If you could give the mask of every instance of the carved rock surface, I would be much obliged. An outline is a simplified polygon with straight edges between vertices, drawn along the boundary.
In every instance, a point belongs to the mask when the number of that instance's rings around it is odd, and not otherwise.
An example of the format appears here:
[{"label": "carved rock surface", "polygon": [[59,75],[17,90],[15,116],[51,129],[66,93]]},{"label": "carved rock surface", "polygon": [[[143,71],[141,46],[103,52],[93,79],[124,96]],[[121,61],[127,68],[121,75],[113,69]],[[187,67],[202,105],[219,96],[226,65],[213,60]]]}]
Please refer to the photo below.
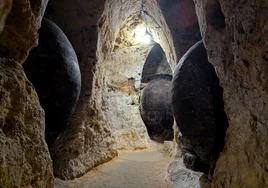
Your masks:
[{"label": "carved rock surface", "polygon": [[[264,0],[249,1],[199,0],[195,0],[196,8],[204,43],[208,53],[209,62],[213,64],[219,77],[220,83],[223,88],[223,97],[225,105],[225,111],[227,115],[229,123],[229,127],[226,132],[225,142],[225,146],[217,162],[212,181],[212,187],[230,187],[234,188],[243,187],[268,187],[268,175],[267,171],[268,167],[268,103],[268,89],[267,85],[268,81],[268,22],[267,18],[268,12],[268,1]],[[216,18],[210,16],[213,11],[212,6],[223,12],[222,23],[225,22],[225,27],[215,27],[210,20]]]},{"label": "carved rock surface", "polygon": [[[222,97],[218,79],[213,66],[208,62],[206,50],[201,40],[199,42],[189,49],[179,62],[176,68],[172,82],[172,108],[176,122],[182,135],[178,137],[178,144],[182,149],[184,156],[184,162],[187,167],[191,169],[208,173],[209,166],[213,169],[215,165],[215,160],[211,157],[217,157],[222,149],[224,144],[225,131],[227,127],[226,117],[223,111],[223,105],[221,97]],[[213,164],[211,164],[213,159]]]},{"label": "carved rock surface", "polygon": [[144,61],[150,49],[141,47],[139,48],[132,46],[133,47],[118,48],[112,53],[111,57],[101,63],[106,67],[105,80],[105,88],[103,94],[103,111],[107,118],[107,122],[115,138],[117,149],[146,149],[150,145],[149,140],[150,140],[145,126],[138,109],[139,108],[140,80],[136,80],[136,78],[140,78],[140,75]]},{"label": "carved rock surface", "polygon": [[80,92],[81,88],[81,76],[77,58],[73,48],[66,36],[54,22],[44,18],[42,22],[42,25],[39,31],[39,45],[31,51],[29,56],[23,65],[26,75],[33,84],[38,94],[41,105],[44,109],[46,114],[46,140],[48,145],[52,145],[62,131],[65,129],[73,115]]},{"label": "carved rock surface", "polygon": [[5,25],[6,20],[7,16],[9,13],[11,9],[12,5],[12,0],[4,0],[0,2],[0,33],[1,33]]},{"label": "carved rock surface", "polygon": [[0,58],[0,141],[0,187],[10,187],[14,188],[31,187],[49,188],[53,187],[53,180],[52,163],[48,149],[44,139],[44,112],[39,103],[38,97],[31,83],[27,79],[23,71],[23,68],[17,63]]},{"label": "carved rock surface", "polygon": [[168,174],[166,178],[167,183],[169,188],[200,188],[200,185],[199,180],[202,174],[201,172],[196,172],[186,168],[183,162],[183,156],[182,152],[176,144],[174,149],[172,157],[167,171],[168,171]]},{"label": "carved rock surface", "polygon": [[195,10],[195,5],[193,1],[194,0],[158,0],[159,3],[171,32],[172,36],[173,36],[176,52],[177,58],[180,59],[188,50],[188,49],[201,39],[199,26],[197,16]]},{"label": "carved rock surface", "polygon": [[38,30],[41,24],[41,20],[43,16],[48,0],[13,0],[12,9],[8,16],[6,20],[6,24],[3,31],[0,35],[0,57],[9,58],[13,58],[18,62],[22,64],[27,57],[30,50],[38,44]]},{"label": "carved rock surface", "polygon": [[171,85],[172,75],[162,74],[157,75],[149,76],[148,80],[149,82],[142,92],[141,98],[140,113],[149,134],[152,140],[160,141],[162,142],[165,140],[173,140],[173,127],[172,129],[173,121],[173,117],[171,109]]}]

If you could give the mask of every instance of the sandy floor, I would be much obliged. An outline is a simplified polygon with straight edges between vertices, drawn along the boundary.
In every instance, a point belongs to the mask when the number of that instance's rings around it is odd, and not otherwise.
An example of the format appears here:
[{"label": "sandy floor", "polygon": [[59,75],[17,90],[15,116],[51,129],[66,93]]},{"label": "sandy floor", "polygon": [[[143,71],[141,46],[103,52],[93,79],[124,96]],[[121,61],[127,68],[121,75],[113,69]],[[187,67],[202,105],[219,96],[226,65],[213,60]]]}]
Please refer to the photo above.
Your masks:
[{"label": "sandy floor", "polygon": [[163,144],[153,144],[152,148],[147,150],[137,151],[120,151],[117,158],[112,161],[98,167],[88,173],[82,177],[75,179],[71,181],[63,181],[56,178],[55,187],[58,188],[123,188],[166,188],[167,186],[165,180],[167,170],[167,166],[170,159],[169,155],[163,150]]}]

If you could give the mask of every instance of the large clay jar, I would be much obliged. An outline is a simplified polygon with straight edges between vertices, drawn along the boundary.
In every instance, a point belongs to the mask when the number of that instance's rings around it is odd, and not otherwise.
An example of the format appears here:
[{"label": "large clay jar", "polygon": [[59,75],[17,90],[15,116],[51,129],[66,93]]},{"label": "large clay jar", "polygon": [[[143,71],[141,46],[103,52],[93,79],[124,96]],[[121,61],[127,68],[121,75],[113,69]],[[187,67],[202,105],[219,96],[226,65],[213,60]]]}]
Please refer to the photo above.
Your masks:
[{"label": "large clay jar", "polygon": [[176,122],[181,134],[178,139],[178,143],[185,155],[184,160],[186,166],[191,169],[208,173],[209,168],[213,169],[215,165],[215,161],[223,147],[225,131],[227,127],[227,121],[226,116],[223,110],[222,92],[214,67],[208,62],[206,50],[201,40],[191,48],[188,51],[181,59],[178,64],[175,71],[172,83],[172,108]]},{"label": "large clay jar", "polygon": [[72,117],[81,89],[81,76],[77,58],[74,50],[70,42],[60,28],[53,22],[44,18],[42,22],[42,25],[39,31],[39,45],[31,51],[29,57],[23,65],[28,78],[33,84],[38,94],[41,105],[45,111],[45,119],[46,123],[45,134],[48,145],[52,145],[59,135],[66,127]]},{"label": "large clay jar", "polygon": [[140,113],[148,132],[151,139],[159,142],[163,142],[165,140],[173,140],[173,117],[171,107],[171,84],[172,76],[167,74],[159,74],[148,77],[148,84],[142,92],[140,108]]}]

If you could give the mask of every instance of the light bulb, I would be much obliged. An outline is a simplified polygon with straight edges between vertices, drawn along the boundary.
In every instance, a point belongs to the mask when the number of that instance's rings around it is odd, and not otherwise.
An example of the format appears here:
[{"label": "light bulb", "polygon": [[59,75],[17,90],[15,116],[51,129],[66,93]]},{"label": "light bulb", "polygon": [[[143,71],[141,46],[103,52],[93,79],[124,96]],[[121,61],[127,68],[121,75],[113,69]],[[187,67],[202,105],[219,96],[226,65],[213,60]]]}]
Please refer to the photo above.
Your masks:
[{"label": "light bulb", "polygon": [[145,35],[146,35],[146,28],[142,25],[138,26],[137,26],[134,31],[136,37],[139,36],[137,37],[141,37]]},{"label": "light bulb", "polygon": [[143,38],[142,42],[145,44],[149,44],[151,41],[151,36],[148,34],[146,34]]},{"label": "light bulb", "polygon": [[146,32],[146,28],[142,25],[138,26],[137,26],[134,31],[135,37],[135,41],[139,43],[148,44],[151,42],[151,36]]}]

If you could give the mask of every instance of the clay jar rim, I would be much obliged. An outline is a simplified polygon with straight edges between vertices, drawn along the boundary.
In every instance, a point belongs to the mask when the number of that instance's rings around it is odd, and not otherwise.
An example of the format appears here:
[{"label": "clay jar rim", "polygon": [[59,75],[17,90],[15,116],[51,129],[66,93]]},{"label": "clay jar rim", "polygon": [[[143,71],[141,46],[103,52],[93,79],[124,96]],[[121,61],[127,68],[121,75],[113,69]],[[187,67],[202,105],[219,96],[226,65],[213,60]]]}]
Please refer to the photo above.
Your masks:
[{"label": "clay jar rim", "polygon": [[173,77],[173,76],[169,74],[156,74],[152,75],[147,78],[148,82],[149,82],[153,80],[161,79],[170,80],[171,81]]}]

